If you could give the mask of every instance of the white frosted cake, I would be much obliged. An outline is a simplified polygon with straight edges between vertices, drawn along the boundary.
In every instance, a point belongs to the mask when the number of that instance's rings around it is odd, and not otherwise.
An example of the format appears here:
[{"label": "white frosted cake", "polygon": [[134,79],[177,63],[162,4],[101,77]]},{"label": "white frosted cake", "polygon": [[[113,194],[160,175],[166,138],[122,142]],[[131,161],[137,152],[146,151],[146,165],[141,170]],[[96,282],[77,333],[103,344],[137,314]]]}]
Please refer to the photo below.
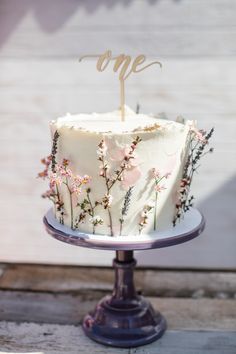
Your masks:
[{"label": "white frosted cake", "polygon": [[207,143],[208,139],[205,132],[198,132],[191,121],[184,123],[176,122],[136,113],[125,107],[125,121],[120,121],[120,112],[67,115],[50,122],[53,143],[51,155],[42,161],[46,168],[39,176],[49,179],[50,189],[43,195],[53,201],[55,217],[60,223],[68,226],[72,229],[87,233],[115,236],[134,236],[142,234],[149,234],[153,231],[173,227],[176,222],[191,205],[192,196],[189,200],[189,188],[192,176],[189,169],[192,144],[193,140],[197,138],[197,144],[204,147]]}]

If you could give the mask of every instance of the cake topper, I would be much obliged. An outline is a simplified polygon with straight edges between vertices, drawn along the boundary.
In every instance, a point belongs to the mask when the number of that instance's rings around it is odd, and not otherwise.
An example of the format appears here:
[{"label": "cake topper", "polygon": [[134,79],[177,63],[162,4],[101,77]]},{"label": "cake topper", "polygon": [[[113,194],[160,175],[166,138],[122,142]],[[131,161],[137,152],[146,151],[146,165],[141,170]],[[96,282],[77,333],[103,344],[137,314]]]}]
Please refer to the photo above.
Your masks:
[{"label": "cake topper", "polygon": [[146,61],[146,56],[142,54],[139,55],[132,60],[131,56],[123,54],[118,55],[113,57],[111,50],[106,50],[103,54],[93,55],[85,55],[79,58],[79,63],[85,58],[94,58],[92,57],[98,58],[96,67],[99,72],[101,72],[105,70],[111,60],[115,60],[114,67],[113,65],[113,70],[115,73],[119,72],[120,90],[120,98],[121,120],[124,121],[125,119],[125,111],[124,107],[125,103],[125,80],[133,73],[138,73],[143,71],[149,67],[155,64],[162,66],[162,64],[158,61],[154,61],[150,63],[143,66],[141,65]]}]

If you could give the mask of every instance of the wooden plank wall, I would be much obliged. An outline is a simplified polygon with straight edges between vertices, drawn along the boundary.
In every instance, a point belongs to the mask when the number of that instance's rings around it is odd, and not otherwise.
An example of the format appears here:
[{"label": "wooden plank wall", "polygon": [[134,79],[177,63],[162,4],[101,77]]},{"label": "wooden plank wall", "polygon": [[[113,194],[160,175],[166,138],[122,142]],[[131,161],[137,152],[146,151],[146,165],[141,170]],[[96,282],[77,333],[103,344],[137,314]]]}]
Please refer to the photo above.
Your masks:
[{"label": "wooden plank wall", "polygon": [[216,132],[213,141],[215,152],[213,156],[208,156],[196,181],[194,191],[198,199],[198,205],[207,217],[207,227],[202,237],[188,244],[164,250],[139,252],[138,256],[140,264],[151,266],[213,268],[236,268],[235,250],[236,246],[235,228],[236,164],[236,60],[236,2],[232,0],[99,0],[50,0],[0,0],[0,156],[1,160],[0,183],[0,260],[7,261],[108,265],[114,254],[107,252],[86,250],[63,245],[49,238],[43,229],[41,219],[49,204],[38,197],[45,188],[35,177],[41,167],[39,161],[41,157],[48,154],[50,146],[49,139],[48,121],[67,112],[96,111],[109,111],[118,106],[118,83],[111,71],[101,74],[96,73],[93,62],[78,63],[77,58],[84,53],[97,53],[109,48],[115,53],[125,52],[134,55],[144,51],[151,59],[157,58],[163,62],[163,70],[153,69],[130,79],[127,85],[127,101],[133,109],[138,101],[145,112],[162,112],[173,118],[180,114],[190,119],[197,119],[200,126],[207,129],[215,125]]}]

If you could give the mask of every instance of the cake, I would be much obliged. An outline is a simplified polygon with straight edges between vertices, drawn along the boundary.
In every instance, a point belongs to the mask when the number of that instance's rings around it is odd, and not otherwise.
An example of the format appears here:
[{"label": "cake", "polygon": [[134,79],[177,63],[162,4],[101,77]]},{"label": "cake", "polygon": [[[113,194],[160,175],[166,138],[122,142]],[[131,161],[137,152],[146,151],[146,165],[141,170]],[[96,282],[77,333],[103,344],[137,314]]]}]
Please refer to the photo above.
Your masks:
[{"label": "cake", "polygon": [[155,232],[174,226],[183,217],[185,212],[192,206],[193,198],[189,193],[192,177],[198,162],[212,134],[213,130],[208,133],[196,129],[195,122],[181,120],[171,121],[148,115],[137,113],[125,106],[125,121],[120,122],[120,110],[108,113],[100,113],[67,115],[50,122],[50,126],[52,138],[52,150],[50,156],[42,160],[45,168],[38,176],[49,179],[49,190],[42,196],[48,198],[54,203],[54,215],[58,222],[75,230],[89,234],[116,236],[136,236],[148,234],[155,236]]}]

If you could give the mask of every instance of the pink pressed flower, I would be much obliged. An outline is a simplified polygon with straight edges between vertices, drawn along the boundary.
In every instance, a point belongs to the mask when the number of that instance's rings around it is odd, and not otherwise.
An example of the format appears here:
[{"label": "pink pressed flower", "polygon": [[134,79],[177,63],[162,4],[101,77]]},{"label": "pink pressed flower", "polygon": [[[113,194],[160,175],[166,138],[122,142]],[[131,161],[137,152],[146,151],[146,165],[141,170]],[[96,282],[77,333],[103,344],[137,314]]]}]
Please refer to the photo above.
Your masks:
[{"label": "pink pressed flower", "polygon": [[77,184],[82,184],[83,183],[83,179],[80,175],[76,175],[75,177],[74,175],[74,182]]},{"label": "pink pressed flower", "polygon": [[197,140],[202,143],[207,143],[207,141],[204,136],[207,133],[203,130],[198,130],[196,127],[195,122],[191,122],[190,127],[190,131],[194,133],[195,135],[196,140]]},{"label": "pink pressed flower", "polygon": [[72,177],[72,171],[70,169],[66,169],[66,176],[68,177]]},{"label": "pink pressed flower", "polygon": [[156,192],[160,192],[166,189],[167,188],[163,185],[161,185],[157,184],[157,186],[156,184],[154,188]]},{"label": "pink pressed flower", "polygon": [[168,172],[163,176],[167,179],[170,177],[171,173],[172,172]]},{"label": "pink pressed flower", "polygon": [[126,152],[127,146],[123,148],[117,148],[110,150],[109,154],[112,161],[114,161],[121,162],[124,158],[126,156]]},{"label": "pink pressed flower", "polygon": [[150,174],[151,178],[155,178],[153,179],[158,180],[161,178],[169,179],[168,178],[170,177],[171,173],[172,172],[167,172],[164,174],[161,173],[161,171],[156,169],[157,168],[153,168],[150,170]]},{"label": "pink pressed flower", "polygon": [[47,176],[48,178],[48,172],[45,168],[45,170],[39,173],[38,172],[38,177],[45,179]]},{"label": "pink pressed flower", "polygon": [[99,174],[102,178],[103,177],[105,176],[105,172],[104,168],[101,168]]},{"label": "pink pressed flower", "polygon": [[82,179],[82,183],[85,184],[89,183],[91,181],[91,177],[87,175],[84,175]]},{"label": "pink pressed flower", "polygon": [[56,174],[52,174],[49,176],[50,182],[49,181],[50,185],[50,188],[52,188],[56,186],[56,185],[60,185],[62,184],[62,180],[61,177]]},{"label": "pink pressed flower", "polygon": [[69,165],[69,160],[64,158],[62,164],[65,168],[66,167]]},{"label": "pink pressed flower", "polygon": [[58,172],[63,176],[64,176],[66,172],[65,168],[61,165],[59,165],[58,168]]},{"label": "pink pressed flower", "polygon": [[181,180],[180,187],[183,188],[187,186],[188,185],[190,185],[190,180],[187,178],[185,178]]},{"label": "pink pressed flower", "polygon": [[134,167],[138,165],[139,164],[139,160],[135,152],[127,145],[124,147],[119,149],[115,149],[111,150],[110,154],[111,160],[118,162],[122,162],[122,167],[124,166],[125,168]]},{"label": "pink pressed flower", "polygon": [[49,198],[53,196],[54,196],[54,192],[51,188],[50,190],[48,190],[44,193],[42,194],[42,198]]},{"label": "pink pressed flower", "polygon": [[151,176],[151,178],[155,178],[156,179],[160,178],[161,173],[160,172],[160,171],[155,168],[152,168],[150,172]]},{"label": "pink pressed flower", "polygon": [[44,158],[41,159],[41,163],[45,165],[45,166],[49,166],[51,162],[52,158],[50,154],[48,157]]},{"label": "pink pressed flower", "polygon": [[207,141],[204,136],[205,132],[203,131],[196,131],[195,134],[196,139],[200,142],[202,143],[206,143]]},{"label": "pink pressed flower", "polygon": [[66,168],[63,166],[59,166],[59,171],[61,175],[67,177],[71,178],[72,176],[72,172],[71,170]]},{"label": "pink pressed flower", "polygon": [[46,179],[44,178],[48,177],[48,173],[52,158],[51,159],[51,155],[45,158],[41,159],[41,162],[45,167],[44,171],[43,171],[39,173],[38,172],[38,177],[41,178]]},{"label": "pink pressed flower", "polygon": [[76,183],[72,183],[71,187],[70,188],[71,192],[76,194],[77,195],[81,194],[81,189]]},{"label": "pink pressed flower", "polygon": [[134,186],[141,176],[141,171],[139,167],[135,167],[125,170],[124,171],[122,177],[123,177],[121,183],[123,188],[126,190],[131,187]]}]

